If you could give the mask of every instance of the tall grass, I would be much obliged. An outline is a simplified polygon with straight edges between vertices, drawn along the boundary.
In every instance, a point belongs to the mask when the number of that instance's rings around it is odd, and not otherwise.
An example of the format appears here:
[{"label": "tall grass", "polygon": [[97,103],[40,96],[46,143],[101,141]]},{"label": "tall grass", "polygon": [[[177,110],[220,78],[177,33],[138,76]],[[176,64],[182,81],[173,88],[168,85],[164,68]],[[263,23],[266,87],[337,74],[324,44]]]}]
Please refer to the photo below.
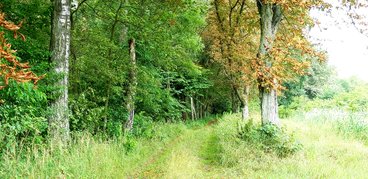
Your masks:
[{"label": "tall grass", "polygon": [[176,136],[180,135],[180,133],[186,129],[185,125],[181,123],[175,124],[156,124],[154,135],[149,138],[132,138],[134,150],[127,151],[125,139],[101,140],[87,134],[75,136],[73,142],[65,149],[52,148],[48,146],[32,146],[21,150],[18,148],[10,149],[1,156],[0,167],[0,178],[123,178],[128,177],[140,170],[140,166],[148,160],[153,153],[157,152],[163,148],[167,147],[166,144]]},{"label": "tall grass", "polygon": [[[165,123],[153,123],[153,131],[146,135],[148,136],[109,140],[102,140],[86,134],[75,136],[73,141],[65,151],[45,146],[33,146],[29,148],[15,148],[2,155],[0,163],[0,178],[137,178],[141,177],[146,178],[366,178],[368,171],[366,167],[368,160],[368,147],[364,142],[367,129],[365,123],[366,116],[362,113],[347,113],[340,111],[315,110],[308,113],[303,113],[282,121],[283,125],[290,133],[294,131],[295,137],[303,146],[302,150],[286,157],[280,157],[274,153],[249,143],[238,137],[239,131],[237,127],[241,116],[237,114],[228,114],[221,118],[217,118],[219,122],[215,123],[208,122],[214,118],[205,120],[185,123],[163,124]],[[259,122],[259,115],[254,115],[255,123]]]},{"label": "tall grass", "polygon": [[237,141],[234,137],[236,134],[236,126],[240,117],[235,115],[229,115],[224,117],[215,130],[216,134],[219,138],[219,143],[222,151],[219,161],[224,168],[225,177],[240,178],[366,178],[368,171],[365,166],[368,161],[368,147],[358,140],[343,137],[337,134],[337,128],[324,116],[316,115],[312,117],[318,121],[308,121],[309,117],[298,119],[295,118],[282,121],[285,127],[290,131],[295,131],[295,136],[303,146],[302,150],[291,156],[285,158],[281,158],[276,155],[257,149],[242,142]]},{"label": "tall grass", "polygon": [[336,109],[314,109],[307,112],[300,112],[295,116],[291,118],[291,119],[309,123],[318,123],[318,125],[333,128],[333,132],[341,135],[345,137],[353,139],[358,139],[368,145],[368,112],[350,112],[342,110]]}]

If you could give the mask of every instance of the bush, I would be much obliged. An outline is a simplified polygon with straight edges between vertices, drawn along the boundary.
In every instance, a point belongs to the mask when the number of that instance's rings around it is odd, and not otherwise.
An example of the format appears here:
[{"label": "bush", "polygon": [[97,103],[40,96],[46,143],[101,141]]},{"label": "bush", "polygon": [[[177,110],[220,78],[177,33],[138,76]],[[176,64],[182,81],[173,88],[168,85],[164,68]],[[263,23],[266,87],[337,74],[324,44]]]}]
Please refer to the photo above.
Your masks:
[{"label": "bush", "polygon": [[150,117],[145,116],[143,112],[135,116],[134,124],[132,132],[133,135],[137,137],[141,137],[150,139],[153,138],[155,130],[154,129],[155,125],[153,121]]},{"label": "bush", "polygon": [[19,84],[11,80],[8,87],[0,91],[0,98],[3,102],[0,106],[0,145],[0,150],[3,151],[12,147],[22,144],[22,146],[27,146],[31,144],[40,144],[44,141],[47,131],[47,104],[46,95],[38,90],[34,89],[33,84],[29,83]]},{"label": "bush", "polygon": [[91,88],[86,91],[82,93],[77,97],[75,99],[73,98],[72,97],[69,103],[69,107],[71,112],[70,121],[70,125],[71,131],[75,132],[76,131],[80,132],[83,131],[87,131],[92,134],[94,134],[98,132],[98,131],[102,131],[105,126],[103,118],[106,113],[105,112],[105,108],[100,106],[95,102],[91,99],[95,98],[94,92],[95,91]]},{"label": "bush", "polygon": [[244,124],[238,124],[238,132],[237,137],[250,145],[254,146],[267,152],[275,152],[279,157],[283,158],[293,154],[300,150],[303,146],[298,142],[297,142],[294,136],[287,134],[285,130],[276,126],[271,124],[264,125],[258,126],[260,125],[254,125],[252,121],[250,121]]}]

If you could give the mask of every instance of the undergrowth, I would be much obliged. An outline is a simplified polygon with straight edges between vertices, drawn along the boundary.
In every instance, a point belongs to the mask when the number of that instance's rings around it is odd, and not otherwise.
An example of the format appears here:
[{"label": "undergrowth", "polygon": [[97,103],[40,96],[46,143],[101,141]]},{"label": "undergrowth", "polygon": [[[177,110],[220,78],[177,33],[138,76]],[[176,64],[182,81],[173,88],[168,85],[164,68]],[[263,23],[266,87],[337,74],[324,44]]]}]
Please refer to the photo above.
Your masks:
[{"label": "undergrowth", "polygon": [[289,135],[285,129],[271,124],[261,125],[254,125],[253,120],[249,120],[249,122],[243,123],[242,122],[238,123],[238,132],[237,137],[241,139],[241,140],[249,145],[259,149],[263,150],[268,153],[276,153],[280,157],[287,157],[293,154],[302,149],[302,144],[297,141],[293,134]]}]

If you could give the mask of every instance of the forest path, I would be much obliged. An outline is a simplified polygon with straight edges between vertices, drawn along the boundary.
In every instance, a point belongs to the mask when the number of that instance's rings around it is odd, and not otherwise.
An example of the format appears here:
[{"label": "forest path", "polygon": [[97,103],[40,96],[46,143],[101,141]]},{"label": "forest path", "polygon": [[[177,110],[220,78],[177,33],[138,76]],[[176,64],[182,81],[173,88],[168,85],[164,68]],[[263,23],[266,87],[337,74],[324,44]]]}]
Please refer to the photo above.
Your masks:
[{"label": "forest path", "polygon": [[214,178],[218,178],[217,174],[222,172],[215,172],[220,170],[220,165],[218,165],[219,157],[218,155],[220,151],[217,138],[214,133],[213,126],[210,122],[207,126],[194,129],[187,129],[185,132],[168,144],[167,148],[160,152],[159,155],[154,155],[152,159],[147,163],[135,178]]}]

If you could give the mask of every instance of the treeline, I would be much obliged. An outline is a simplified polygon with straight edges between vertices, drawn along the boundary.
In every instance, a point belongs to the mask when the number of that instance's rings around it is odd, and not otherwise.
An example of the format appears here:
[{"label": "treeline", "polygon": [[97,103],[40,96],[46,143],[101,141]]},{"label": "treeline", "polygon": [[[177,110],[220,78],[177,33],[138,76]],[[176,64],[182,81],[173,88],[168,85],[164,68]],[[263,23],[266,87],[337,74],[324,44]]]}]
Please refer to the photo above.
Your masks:
[{"label": "treeline", "polygon": [[4,32],[7,40],[16,51],[18,61],[31,63],[32,71],[42,77],[36,86],[29,83],[17,83],[15,79],[5,83],[8,86],[0,91],[2,102],[0,106],[0,137],[3,141],[1,149],[17,141],[24,143],[42,142],[50,135],[65,142],[70,136],[69,132],[88,132],[92,134],[102,134],[109,137],[120,136],[125,132],[131,131],[139,121],[168,121],[191,120],[226,111],[243,112],[243,118],[247,119],[249,115],[249,101],[261,101],[262,123],[280,124],[278,117],[278,93],[287,86],[286,82],[297,79],[298,75],[307,75],[312,61],[324,60],[323,54],[317,52],[302,34],[305,27],[313,25],[313,21],[309,16],[309,9],[317,7],[323,9],[330,7],[321,1],[291,3],[279,2],[240,0],[235,1],[217,0],[212,1],[188,0],[167,0],[163,1],[149,0],[119,0],[115,1],[95,0],[64,1],[56,0],[1,0],[0,11],[5,13],[6,19],[16,24],[22,23],[21,28],[16,32],[25,36],[25,41],[12,38],[14,31],[7,31],[3,24],[0,30]]}]

